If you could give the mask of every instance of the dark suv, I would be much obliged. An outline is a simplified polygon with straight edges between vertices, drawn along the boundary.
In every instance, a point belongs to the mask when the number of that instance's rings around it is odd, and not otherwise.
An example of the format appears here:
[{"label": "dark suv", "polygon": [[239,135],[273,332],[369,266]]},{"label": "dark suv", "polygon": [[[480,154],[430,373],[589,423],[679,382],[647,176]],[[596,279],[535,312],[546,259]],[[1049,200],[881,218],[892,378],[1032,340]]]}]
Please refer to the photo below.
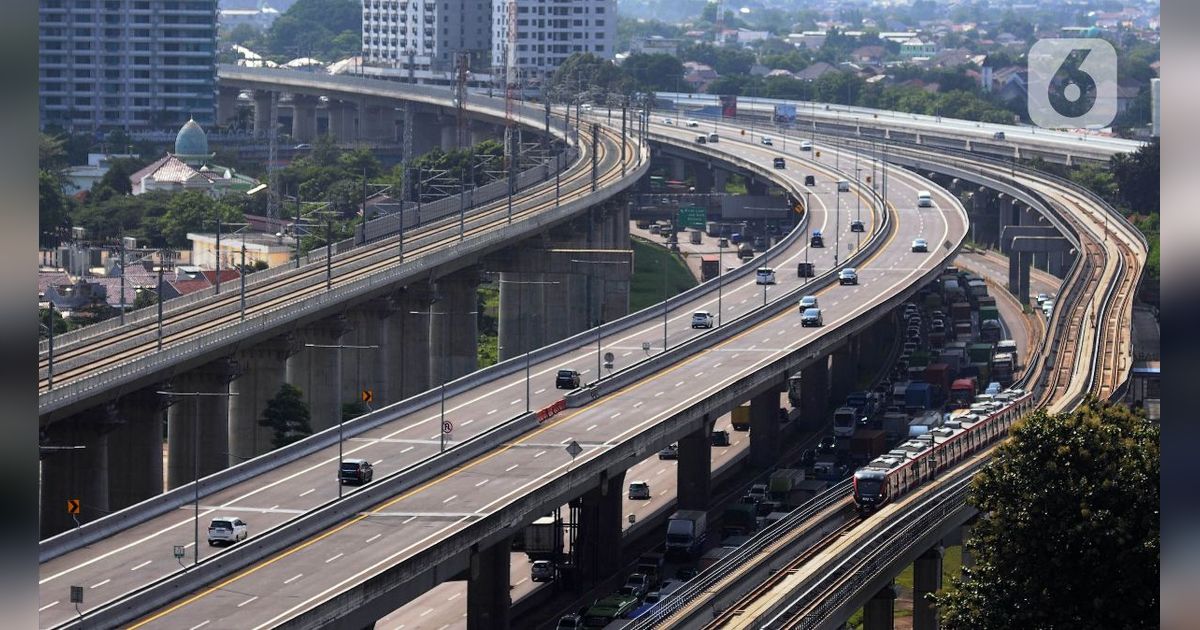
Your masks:
[{"label": "dark suv", "polygon": [[578,371],[569,369],[562,369],[557,372],[556,380],[555,384],[557,389],[577,389],[580,385],[580,375]]},{"label": "dark suv", "polygon": [[371,482],[373,478],[373,466],[366,459],[344,459],[339,470],[339,479],[340,483],[347,484],[361,485]]}]

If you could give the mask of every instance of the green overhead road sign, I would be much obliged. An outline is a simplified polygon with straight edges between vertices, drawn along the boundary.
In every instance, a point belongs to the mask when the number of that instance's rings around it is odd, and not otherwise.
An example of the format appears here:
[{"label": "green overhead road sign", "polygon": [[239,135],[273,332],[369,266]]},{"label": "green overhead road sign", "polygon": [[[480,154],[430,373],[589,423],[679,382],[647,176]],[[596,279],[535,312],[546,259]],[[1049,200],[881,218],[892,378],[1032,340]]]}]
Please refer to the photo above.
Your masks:
[{"label": "green overhead road sign", "polygon": [[688,206],[690,207],[681,207],[678,212],[678,224],[683,227],[698,228],[702,229],[705,228],[707,219],[707,209],[704,207]]}]

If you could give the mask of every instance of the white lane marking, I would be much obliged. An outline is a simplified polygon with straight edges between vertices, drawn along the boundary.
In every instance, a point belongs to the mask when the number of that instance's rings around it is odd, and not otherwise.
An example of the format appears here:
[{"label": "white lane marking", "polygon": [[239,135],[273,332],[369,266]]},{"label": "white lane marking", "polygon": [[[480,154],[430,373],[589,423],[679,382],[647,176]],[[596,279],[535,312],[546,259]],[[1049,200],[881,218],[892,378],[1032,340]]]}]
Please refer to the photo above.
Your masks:
[{"label": "white lane marking", "polygon": [[310,489],[305,491],[305,492],[299,494],[300,497],[303,497],[315,491],[315,488],[310,488]]},{"label": "white lane marking", "polygon": [[702,377],[704,374],[704,372],[702,371],[695,374],[696,378]]},{"label": "white lane marking", "polygon": [[250,598],[238,604],[237,603],[237,607],[242,607],[258,599],[260,597],[258,596],[254,596]]},{"label": "white lane marking", "polygon": [[489,411],[488,411],[486,415],[491,415],[496,413],[497,411],[497,409],[493,409]]},{"label": "white lane marking", "polygon": [[633,353],[632,352],[632,351],[627,351],[620,356],[624,357],[628,356]]},{"label": "white lane marking", "polygon": [[446,601],[452,601],[457,598],[461,596],[462,592],[457,592],[449,597]]},{"label": "white lane marking", "polygon": [[476,486],[474,487],[482,487],[482,486],[487,484],[490,480],[489,479],[485,479],[474,485]]},{"label": "white lane marking", "polygon": [[409,446],[399,452],[402,453],[400,454],[406,453],[414,449],[416,447],[414,446]]},{"label": "white lane marking", "polygon": [[372,463],[372,466],[378,466],[383,460],[384,459],[380,459],[375,461]]},{"label": "white lane marking", "polygon": [[365,543],[370,543],[376,540],[382,536],[382,534],[381,533],[377,533],[371,537],[366,540]]},{"label": "white lane marking", "polygon": [[191,627],[190,630],[197,630],[209,624],[211,620],[206,620],[202,622],[201,623]]},{"label": "white lane marking", "polygon": [[718,362],[713,365],[714,370],[715,369],[718,368],[723,364],[720,362]]},{"label": "white lane marking", "polygon": [[665,468],[659,470],[655,473],[656,477],[657,475],[661,475],[665,473],[667,469]]},{"label": "white lane marking", "polygon": [[666,392],[661,391],[654,394],[654,397],[658,397],[663,395]]},{"label": "white lane marking", "polygon": [[633,408],[637,408],[643,405],[645,403],[642,401],[638,401],[633,404]]},{"label": "white lane marking", "polygon": [[141,563],[130,568],[131,571],[135,571],[148,565],[151,564],[152,560],[148,560],[146,561]]},{"label": "white lane marking", "polygon": [[451,496],[443,500],[442,503],[445,504],[450,502],[457,498],[458,495],[451,495]]},{"label": "white lane marking", "polygon": [[419,614],[420,618],[428,615],[433,612],[434,612],[434,609],[430,608]]},{"label": "white lane marking", "polygon": [[522,579],[515,583],[514,586],[518,586],[527,581],[528,581],[528,578],[522,578]]},{"label": "white lane marking", "polygon": [[540,451],[533,456],[535,458],[537,458],[545,454],[548,451],[543,450],[541,451]]},{"label": "white lane marking", "polygon": [[463,422],[461,426],[466,426],[474,422],[474,419],[470,419],[472,420],[467,420]]},{"label": "white lane marking", "polygon": [[283,582],[285,584],[290,584],[290,583],[299,579],[303,576],[303,572],[288,579]]},{"label": "white lane marking", "polygon": [[731,356],[731,359],[736,359],[740,354],[741,353],[736,353]]},{"label": "white lane marking", "polygon": [[41,612],[60,603],[61,600],[56,600],[56,601],[41,607],[38,609],[40,613]]},{"label": "white lane marking", "polygon": [[685,384],[685,381],[680,381],[675,384],[675,387],[679,387]]},{"label": "white lane marking", "polygon": [[510,406],[518,404],[523,401],[521,399],[517,399],[510,402]]},{"label": "white lane marking", "polygon": [[610,419],[614,419],[620,416],[623,413],[618,411],[618,412],[613,413],[610,417]]},{"label": "white lane marking", "polygon": [[97,588],[106,584],[110,582],[112,578],[109,578],[102,581],[91,586],[90,588],[93,589]]},{"label": "white lane marking", "polygon": [[505,472],[510,472],[515,469],[519,467],[519,464],[515,464],[505,469]]},{"label": "white lane marking", "polygon": [[799,323],[793,323],[792,326],[794,328],[799,326]]},{"label": "white lane marking", "polygon": [[185,549],[194,545],[196,543],[192,542],[190,542],[184,545],[184,547]]},{"label": "white lane marking", "polygon": [[787,331],[781,330],[780,330],[776,332],[776,336],[784,334]]},{"label": "white lane marking", "polygon": [[344,552],[339,552],[339,553],[329,558],[325,561],[326,564],[330,563],[336,560],[344,555]]},{"label": "white lane marking", "polygon": [[590,425],[592,426],[587,427],[586,431],[590,431],[589,432],[593,430],[599,426],[596,424]]},{"label": "white lane marking", "polygon": [[547,390],[544,388],[537,390],[533,393],[537,394],[541,394]]},{"label": "white lane marking", "polygon": [[403,521],[402,520],[402,524],[407,524],[417,519],[419,517],[414,515]]}]

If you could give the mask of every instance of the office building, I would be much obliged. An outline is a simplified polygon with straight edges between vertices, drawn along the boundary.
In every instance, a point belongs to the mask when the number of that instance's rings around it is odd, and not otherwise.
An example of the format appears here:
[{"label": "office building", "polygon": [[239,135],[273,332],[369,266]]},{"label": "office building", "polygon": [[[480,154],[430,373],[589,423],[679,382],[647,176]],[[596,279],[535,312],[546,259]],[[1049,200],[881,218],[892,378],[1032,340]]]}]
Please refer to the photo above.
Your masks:
[{"label": "office building", "polygon": [[362,0],[362,49],[364,63],[372,69],[368,74],[422,83],[446,84],[454,79],[456,53],[463,52],[473,56],[472,68],[486,67],[490,39],[489,18],[492,6],[489,0]]},{"label": "office building", "polygon": [[218,0],[39,0],[39,126],[55,125],[73,131],[120,129],[131,131],[175,130],[190,119],[211,128],[215,122]]},{"label": "office building", "polygon": [[493,73],[505,67],[508,29],[508,10],[510,2],[516,2],[516,63],[522,85],[537,86],[574,53],[591,53],[603,59],[612,59],[615,53],[617,12],[616,0],[494,0],[492,7],[492,31],[491,42]]}]

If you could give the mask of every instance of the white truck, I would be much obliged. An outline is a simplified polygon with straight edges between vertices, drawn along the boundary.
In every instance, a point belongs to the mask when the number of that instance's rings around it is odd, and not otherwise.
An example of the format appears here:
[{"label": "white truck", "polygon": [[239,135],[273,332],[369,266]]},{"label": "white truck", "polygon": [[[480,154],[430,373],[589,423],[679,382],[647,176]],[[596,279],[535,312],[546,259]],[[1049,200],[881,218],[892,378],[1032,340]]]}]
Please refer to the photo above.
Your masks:
[{"label": "white truck", "polygon": [[562,548],[563,542],[563,536],[562,521],[552,516],[546,516],[536,520],[525,528],[524,532],[525,550],[531,561],[538,560],[551,560],[556,559]]},{"label": "white truck", "polygon": [[665,546],[665,551],[668,556],[689,558],[694,556],[702,549],[707,533],[707,512],[700,510],[678,510],[668,519]]}]

